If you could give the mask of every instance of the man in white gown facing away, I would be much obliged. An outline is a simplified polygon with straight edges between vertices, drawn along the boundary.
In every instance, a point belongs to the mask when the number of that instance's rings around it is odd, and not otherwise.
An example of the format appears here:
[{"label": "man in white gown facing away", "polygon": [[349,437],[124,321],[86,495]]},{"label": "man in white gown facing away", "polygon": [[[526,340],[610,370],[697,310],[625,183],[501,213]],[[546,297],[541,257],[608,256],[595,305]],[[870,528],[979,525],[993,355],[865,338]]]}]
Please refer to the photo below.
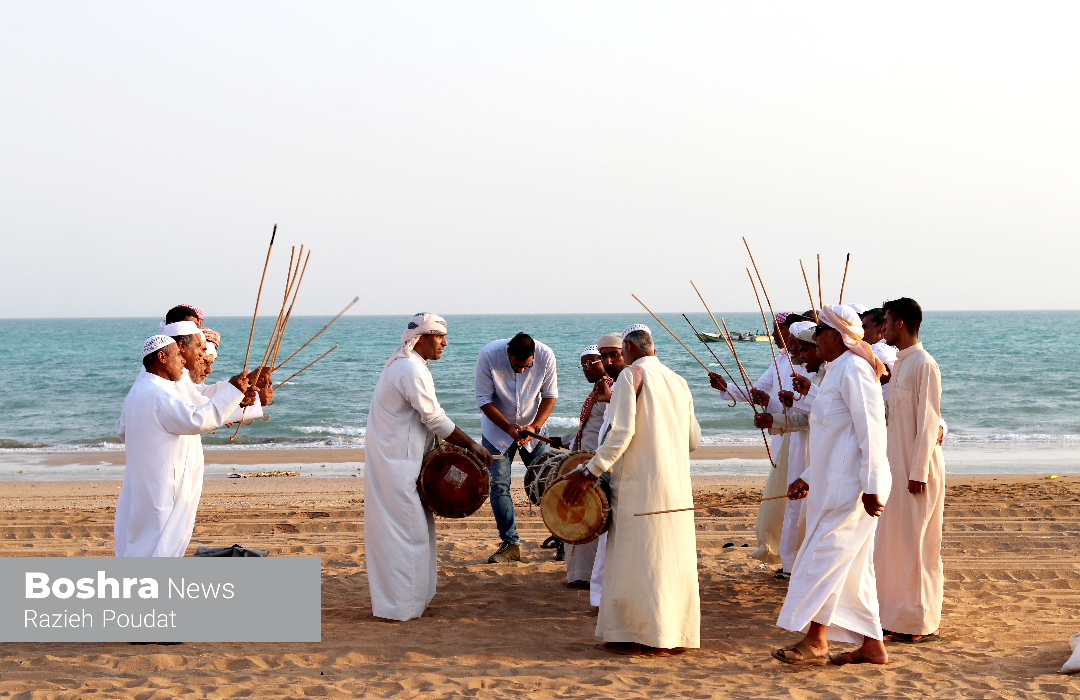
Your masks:
[{"label": "man in white gown facing away", "polygon": [[438,402],[427,362],[439,359],[446,345],[447,322],[435,314],[421,313],[413,316],[401,338],[402,343],[386,362],[373,393],[366,430],[364,484],[364,546],[373,616],[401,621],[419,618],[435,595],[437,568],[434,517],[421,501],[416,484],[425,454],[432,448],[435,436],[474,452],[487,467],[492,455],[453,424]]},{"label": "man in white gown facing away", "polygon": [[[651,332],[639,323],[623,332],[623,355],[628,364],[614,384],[609,407],[612,429],[593,459],[566,477],[569,481],[563,499],[569,506],[579,502],[590,481],[611,470],[612,520],[608,530],[602,592],[596,634],[606,642],[599,648],[621,654],[655,653],[657,649],[699,648],[700,644],[700,614],[695,527],[689,468],[689,452],[699,446],[701,434],[687,382],[656,359]],[[635,515],[690,507],[680,512]]]},{"label": "man in white gown facing away", "polygon": [[[789,499],[807,498],[805,539],[794,564],[788,590],[777,624],[785,629],[805,633],[801,642],[773,652],[774,659],[793,664],[887,663],[888,657],[882,639],[874,564],[874,539],[878,519],[890,494],[891,476],[886,451],[886,427],[879,378],[887,370],[862,339],[862,326],[854,309],[837,305],[822,308],[815,337],[820,358],[830,363],[810,411],[810,463],[804,473],[789,486]],[[862,644],[860,649],[842,654],[827,655],[829,640]]]},{"label": "man in white gown facing away", "polygon": [[122,414],[116,425],[116,432],[125,445],[126,461],[124,478],[117,504],[114,527],[114,549],[117,557],[182,557],[190,541],[202,486],[203,462],[201,434],[221,426],[240,405],[246,394],[255,391],[248,385],[246,372],[231,379],[208,401],[197,406],[177,390],[177,383],[183,375],[184,362],[174,338],[155,334],[144,343],[142,353],[145,372],[140,373],[124,401]]}]

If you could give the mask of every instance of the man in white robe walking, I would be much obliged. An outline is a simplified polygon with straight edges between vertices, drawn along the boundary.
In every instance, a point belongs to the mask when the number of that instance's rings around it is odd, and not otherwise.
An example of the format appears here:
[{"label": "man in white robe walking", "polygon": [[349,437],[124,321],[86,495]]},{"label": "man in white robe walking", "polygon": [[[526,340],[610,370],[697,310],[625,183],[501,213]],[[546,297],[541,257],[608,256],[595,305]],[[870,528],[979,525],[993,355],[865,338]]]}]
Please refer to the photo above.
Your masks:
[{"label": "man in white robe walking", "polygon": [[944,580],[941,546],[945,492],[943,455],[939,445],[941,385],[940,371],[936,362],[919,341],[918,333],[922,318],[921,308],[913,299],[902,298],[885,303],[885,338],[898,352],[888,403],[888,456],[893,480],[898,487],[879,523],[875,555],[882,626],[887,632],[889,640],[907,643],[923,643],[937,640],[941,620]]},{"label": "man in white robe walking", "polygon": [[436,593],[437,562],[434,517],[421,501],[416,485],[425,455],[431,450],[436,436],[475,453],[487,467],[491,462],[490,452],[470,438],[449,419],[437,399],[427,362],[440,359],[446,345],[447,321],[434,314],[422,313],[414,315],[401,337],[401,344],[386,362],[373,393],[366,430],[364,484],[364,548],[373,616],[403,621],[420,617]]},{"label": "man in white robe walking", "polygon": [[181,380],[184,361],[174,340],[170,336],[156,335],[148,339],[143,346],[144,372],[140,373],[125,399],[122,414],[116,425],[116,432],[125,445],[126,461],[125,473],[117,504],[114,527],[114,546],[116,557],[182,557],[189,545],[201,492],[203,465],[201,434],[221,426],[250,390],[246,372],[233,378],[206,403],[196,406],[177,390],[176,382]]},{"label": "man in white robe walking", "polygon": [[[620,654],[654,653],[658,649],[696,648],[700,647],[700,608],[693,503],[689,471],[689,452],[699,447],[701,435],[687,382],[657,360],[649,328],[637,323],[623,333],[623,354],[628,364],[613,386],[610,406],[612,430],[594,458],[570,475],[563,502],[576,505],[590,482],[611,470],[612,520],[609,526],[602,595],[596,633],[606,641],[600,648]],[[680,512],[638,516],[634,514],[690,507]]]},{"label": "man in white robe walking", "polygon": [[[816,338],[819,356],[830,363],[827,374],[818,391],[810,413],[810,463],[802,477],[790,484],[789,499],[807,498],[805,540],[796,559],[784,604],[777,622],[780,627],[805,634],[800,642],[773,652],[774,659],[793,664],[887,663],[888,657],[882,639],[873,556],[876,525],[890,493],[891,479],[886,452],[886,432],[879,378],[886,370],[862,338],[862,327],[856,312],[849,307],[827,306],[820,311]],[[862,644],[859,650],[828,656],[829,640]]]}]

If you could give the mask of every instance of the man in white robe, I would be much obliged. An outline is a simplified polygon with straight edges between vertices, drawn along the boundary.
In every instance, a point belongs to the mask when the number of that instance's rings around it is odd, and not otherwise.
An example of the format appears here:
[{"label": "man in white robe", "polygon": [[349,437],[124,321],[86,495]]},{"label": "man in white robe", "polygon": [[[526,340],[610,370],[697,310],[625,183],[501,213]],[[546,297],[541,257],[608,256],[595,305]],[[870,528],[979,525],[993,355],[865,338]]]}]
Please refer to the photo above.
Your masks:
[{"label": "man in white robe", "polygon": [[[650,329],[637,323],[623,333],[623,355],[629,363],[613,387],[610,405],[612,427],[608,437],[593,459],[565,478],[569,481],[563,500],[569,505],[578,504],[588,484],[605,472],[611,471],[612,519],[609,526],[602,595],[596,633],[606,641],[601,648],[618,653],[651,653],[657,649],[696,648],[700,647],[700,610],[694,517],[689,468],[689,452],[699,447],[701,435],[687,382],[656,359]],[[691,508],[680,512],[638,516],[634,515],[678,508]]]},{"label": "man in white robe", "polygon": [[[622,333],[610,333],[601,337],[597,344],[605,372],[609,379],[616,380],[627,365],[623,356]],[[590,579],[590,604],[599,608],[602,595],[602,586],[608,534],[604,532],[597,540],[597,548]],[[604,403],[603,421],[600,428],[598,445],[603,445],[611,429],[611,413],[610,409],[611,387],[605,383],[606,390],[598,385],[598,399]]]},{"label": "man in white robe", "polygon": [[487,467],[491,462],[490,452],[470,438],[449,419],[437,400],[428,362],[439,359],[446,345],[447,322],[435,314],[419,313],[411,319],[398,347],[387,361],[374,390],[366,428],[364,483],[364,547],[372,610],[375,617],[404,621],[420,617],[436,593],[437,564],[434,519],[419,497],[417,482],[425,455],[434,447],[435,436],[474,452]]},{"label": "man in white robe", "polygon": [[[775,659],[793,664],[852,663],[887,663],[888,657],[882,639],[873,556],[877,520],[890,494],[891,478],[886,451],[886,432],[879,378],[886,370],[862,339],[862,327],[854,310],[840,306],[827,306],[820,311],[816,338],[819,355],[831,365],[816,395],[810,414],[810,463],[802,477],[791,484],[788,496],[793,499],[808,498],[805,514],[806,525],[804,541],[794,564],[788,590],[777,624],[785,629],[805,633],[800,643],[772,652]],[[828,640],[862,644],[856,651],[828,656]]]},{"label": "man in white robe", "polygon": [[178,392],[176,383],[182,376],[184,361],[175,342],[170,336],[156,335],[147,340],[143,347],[144,372],[139,375],[125,399],[123,411],[116,425],[116,432],[125,445],[126,459],[125,474],[117,504],[114,527],[114,547],[116,556],[183,556],[190,541],[201,493],[203,458],[200,435],[220,426],[239,405],[249,390],[246,373],[234,377],[206,403],[197,407]]},{"label": "man in white robe", "polygon": [[[794,393],[780,392],[778,398],[789,408],[786,416],[760,412],[755,418],[755,427],[768,429],[771,434],[783,435],[787,440],[781,447],[777,463],[783,462],[786,467],[785,493],[792,482],[801,477],[809,458],[809,415],[817,389],[824,377],[827,365],[820,358],[813,335],[816,326],[811,322],[797,322],[790,326],[789,350],[797,364],[796,376],[792,378],[794,390],[802,396],[796,401]],[[801,541],[800,517],[803,501],[782,500],[769,502],[783,504],[783,522],[778,546],[781,566],[775,577],[789,579]]]},{"label": "man in white robe", "polygon": [[[184,367],[181,378],[176,383],[178,392],[191,403],[197,406],[207,403],[229,381],[222,381],[208,385],[203,382],[208,375],[210,361],[208,352],[211,345],[204,332],[208,330],[197,326],[190,319],[163,325],[163,333],[173,338],[176,342],[184,361]],[[273,396],[273,385],[267,381],[257,382],[259,373],[263,368],[256,368],[249,371],[249,379],[258,392],[253,402],[245,401],[227,418],[226,425],[240,420],[252,420],[263,416],[262,406],[269,403]],[[221,337],[214,333],[218,341]]]},{"label": "man in white robe", "polygon": [[[598,447],[600,431],[610,398],[610,388],[615,380],[607,375],[598,345],[590,345],[583,350],[580,357],[580,363],[585,379],[594,386],[583,404],[579,419],[579,426],[577,430],[562,437],[552,437],[552,447],[566,447],[572,450],[595,451]],[[589,585],[599,541],[598,539],[583,545],[569,545],[569,549],[565,551],[568,584],[579,587]],[[564,546],[560,541],[559,548]]]},{"label": "man in white robe", "polygon": [[941,385],[940,371],[936,362],[919,341],[918,332],[922,318],[921,308],[913,299],[901,298],[884,304],[886,318],[885,337],[898,351],[889,399],[888,420],[888,456],[894,482],[898,487],[880,521],[876,543],[875,562],[878,573],[878,592],[882,624],[890,640],[908,643],[920,643],[937,640],[941,620],[944,580],[941,546],[945,492],[943,455],[939,445]]}]

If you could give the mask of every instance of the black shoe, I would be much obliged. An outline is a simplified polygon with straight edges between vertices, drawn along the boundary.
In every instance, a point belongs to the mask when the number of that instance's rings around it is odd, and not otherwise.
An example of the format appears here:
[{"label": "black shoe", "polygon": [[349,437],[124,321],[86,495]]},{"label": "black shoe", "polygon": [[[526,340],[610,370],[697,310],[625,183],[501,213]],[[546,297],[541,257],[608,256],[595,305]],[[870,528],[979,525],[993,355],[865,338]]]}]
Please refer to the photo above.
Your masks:
[{"label": "black shoe", "polygon": [[565,550],[565,546],[563,542],[559,541],[558,540],[556,550],[555,561],[559,561],[561,562],[566,560]]},{"label": "black shoe", "polygon": [[541,549],[555,549],[562,543],[555,537],[550,535],[541,545]]}]

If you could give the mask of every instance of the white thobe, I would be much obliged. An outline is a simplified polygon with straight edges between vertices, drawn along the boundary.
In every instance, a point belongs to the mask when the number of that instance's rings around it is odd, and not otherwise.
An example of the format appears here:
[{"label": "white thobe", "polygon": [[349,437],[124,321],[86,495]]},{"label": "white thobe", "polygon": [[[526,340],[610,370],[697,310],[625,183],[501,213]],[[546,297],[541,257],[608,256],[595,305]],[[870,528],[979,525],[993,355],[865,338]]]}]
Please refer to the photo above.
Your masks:
[{"label": "white thobe", "polygon": [[658,648],[700,647],[700,616],[694,511],[635,517],[639,513],[686,507],[693,504],[689,470],[689,452],[698,447],[701,435],[687,382],[662,364],[655,356],[646,356],[633,363],[643,372],[641,394],[636,396],[633,371],[624,369],[613,386],[610,407],[612,430],[587,467],[595,476],[611,470],[612,520],[608,530],[602,599],[595,633],[608,642],[633,642]]},{"label": "white thobe", "polygon": [[373,393],[366,429],[364,483],[364,546],[373,616],[405,621],[420,617],[435,594],[437,569],[434,517],[418,497],[417,482],[425,455],[433,445],[435,435],[446,439],[456,428],[437,400],[431,375],[425,360],[414,351],[406,358],[397,359],[382,371]]},{"label": "white thobe", "polygon": [[[875,564],[878,572],[878,593],[883,628],[898,633],[924,635],[937,632],[941,621],[944,581],[941,547],[945,492],[943,455],[937,440],[940,418],[941,381],[939,368],[934,358],[918,343],[899,352],[890,392],[888,417],[888,459],[897,489],[881,519],[876,540]],[[908,480],[926,483],[925,493],[911,494],[906,488]]]},{"label": "white thobe", "polygon": [[[599,544],[599,538],[583,545],[567,545],[566,552],[567,581],[571,583],[590,580]],[[581,431],[581,450],[595,450],[598,446],[600,429],[603,424],[608,402],[597,402],[593,405],[584,427]],[[572,439],[576,437],[576,431],[571,435]]]},{"label": "white thobe", "polygon": [[243,393],[231,385],[220,389],[212,400],[197,407],[178,392],[176,383],[145,371],[139,375],[124,401],[122,413],[116,424],[116,432],[125,445],[126,461],[124,478],[117,504],[114,528],[114,549],[117,556],[182,557],[190,541],[201,491],[204,464],[200,435],[222,425],[243,399]]},{"label": "white thobe", "polygon": [[[590,604],[595,607],[599,607],[601,602],[604,570],[608,534],[606,530],[597,540],[597,549],[594,559],[590,580]],[[611,428],[610,404],[605,404],[603,419],[599,433],[599,444],[604,444]]]},{"label": "white thobe", "polygon": [[873,556],[874,536],[878,520],[865,512],[861,498],[863,494],[876,494],[884,504],[890,493],[891,477],[886,451],[886,430],[880,385],[868,362],[849,351],[830,364],[810,413],[810,464],[801,478],[810,486],[807,498],[805,540],[795,561],[787,593],[777,624],[788,630],[805,632],[812,621],[826,626],[827,639],[860,644],[865,637],[882,639]]}]

